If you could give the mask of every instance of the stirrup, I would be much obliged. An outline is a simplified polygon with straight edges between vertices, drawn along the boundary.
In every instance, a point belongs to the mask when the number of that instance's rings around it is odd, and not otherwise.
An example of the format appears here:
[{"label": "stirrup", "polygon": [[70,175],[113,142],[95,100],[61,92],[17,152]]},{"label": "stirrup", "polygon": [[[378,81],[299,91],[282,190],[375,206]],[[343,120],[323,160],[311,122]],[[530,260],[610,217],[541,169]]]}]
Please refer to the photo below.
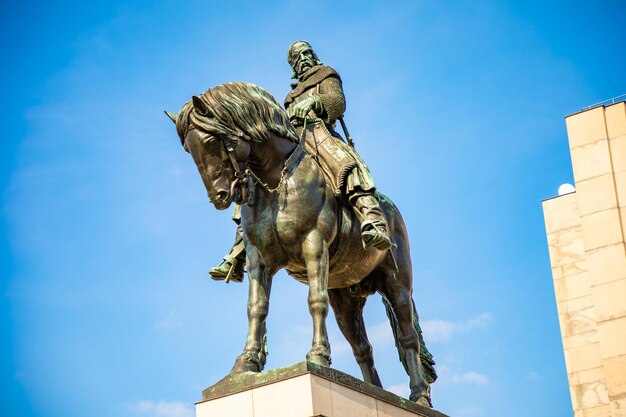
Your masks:
[{"label": "stirrup", "polygon": [[236,258],[224,258],[222,262],[216,267],[210,269],[209,273],[212,279],[217,280],[222,280],[227,283],[231,281],[238,282],[243,282],[244,268],[244,263]]},{"label": "stirrup", "polygon": [[366,220],[361,223],[361,234],[364,247],[371,246],[382,251],[387,250],[396,245],[391,241],[387,232],[384,227],[383,223],[379,221]]}]

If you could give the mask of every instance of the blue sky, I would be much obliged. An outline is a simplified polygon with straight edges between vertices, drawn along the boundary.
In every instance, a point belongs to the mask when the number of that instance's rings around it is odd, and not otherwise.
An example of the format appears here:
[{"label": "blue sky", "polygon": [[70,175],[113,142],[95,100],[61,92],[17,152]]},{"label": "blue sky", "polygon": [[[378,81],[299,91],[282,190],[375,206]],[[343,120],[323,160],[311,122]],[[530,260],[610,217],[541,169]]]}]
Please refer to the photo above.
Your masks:
[{"label": "blue sky", "polygon": [[[315,3],[281,2],[22,2],[3,2],[0,28],[3,57],[1,184],[2,193],[0,311],[0,414],[4,416],[119,416],[190,417],[202,390],[226,374],[245,342],[247,285],[213,283],[206,274],[228,249],[235,231],[228,212],[218,212],[209,204],[197,171],[161,110],[177,111],[191,96],[225,81],[250,81],[267,89],[281,102],[290,87],[287,45],[298,38],[310,40],[321,59],[341,74],[348,103],[346,122],[381,191],[393,198],[402,211],[409,231],[413,256],[415,298],[430,349],[436,357],[440,379],[432,388],[434,407],[453,416],[572,416],[540,203],[572,176],[563,117],[585,106],[626,92],[625,5],[622,1],[588,2],[439,2],[435,1]],[[304,286],[280,272],[275,281],[269,320],[269,369],[304,360],[312,336]],[[397,357],[380,298],[374,295],[366,305],[366,321],[384,386],[406,394],[407,379]],[[358,376],[358,369],[331,316],[328,320],[334,367]]]}]

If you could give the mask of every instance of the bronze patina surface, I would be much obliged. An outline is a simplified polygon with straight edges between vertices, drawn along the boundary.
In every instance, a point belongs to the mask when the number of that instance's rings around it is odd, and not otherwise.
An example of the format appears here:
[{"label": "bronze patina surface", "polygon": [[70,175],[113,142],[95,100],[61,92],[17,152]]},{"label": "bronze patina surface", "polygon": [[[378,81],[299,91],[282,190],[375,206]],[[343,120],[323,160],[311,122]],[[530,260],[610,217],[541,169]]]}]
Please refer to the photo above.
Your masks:
[{"label": "bronze patina surface", "polygon": [[376,192],[368,170],[358,154],[335,132],[332,124],[344,112],[345,104],[340,79],[336,72],[321,64],[308,43],[299,40],[289,48],[289,61],[298,80],[286,101],[287,111],[283,110],[273,97],[260,87],[246,83],[226,83],[210,89],[186,103],[177,115],[168,114],[175,123],[183,147],[193,157],[211,202],[222,211],[235,203],[241,207],[241,250],[236,256],[245,256],[249,279],[248,317],[249,327],[244,350],[236,359],[231,375],[263,371],[267,353],[265,322],[268,314],[272,278],[279,269],[285,269],[295,278],[309,286],[308,302],[313,324],[313,342],[306,360],[317,367],[329,367],[331,353],[325,321],[331,305],[340,329],[350,344],[365,381],[382,387],[361,315],[367,297],[376,292],[381,294],[393,331],[400,358],[409,376],[410,400],[430,407],[430,385],[436,378],[433,359],[424,344],[412,295],[412,273],[408,236],[400,213],[391,200]]},{"label": "bronze patina surface", "polygon": [[[383,250],[391,246],[391,242],[388,238],[386,219],[380,208],[375,194],[376,186],[369,170],[355,149],[342,117],[347,105],[340,76],[334,69],[322,64],[308,42],[298,41],[290,45],[288,52],[288,62],[292,69],[292,78],[297,79],[291,86],[291,90],[285,98],[284,106],[298,135],[300,136],[304,118],[321,119],[320,125],[331,134],[327,141],[307,141],[309,153],[314,154],[338,196],[342,195],[353,208],[360,222],[364,244],[376,247]],[[242,244],[239,222],[239,212],[236,208],[233,218],[238,225],[238,231],[232,249],[224,258],[221,264],[211,269],[210,274],[214,279],[241,282],[243,278],[243,265],[245,261],[245,249]],[[340,120],[347,137],[348,145],[334,129],[337,120]]]}]

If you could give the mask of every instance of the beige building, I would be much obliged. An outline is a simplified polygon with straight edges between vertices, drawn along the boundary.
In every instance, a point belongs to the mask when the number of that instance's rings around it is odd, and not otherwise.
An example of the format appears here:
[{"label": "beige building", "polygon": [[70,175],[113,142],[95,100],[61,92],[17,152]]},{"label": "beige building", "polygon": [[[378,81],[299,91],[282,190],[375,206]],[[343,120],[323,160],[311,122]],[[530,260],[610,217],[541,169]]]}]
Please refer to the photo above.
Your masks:
[{"label": "beige building", "polygon": [[566,121],[576,189],[543,202],[546,229],[558,312],[573,408],[575,417],[626,417],[626,151],[626,103],[622,102],[595,107],[566,117]]}]

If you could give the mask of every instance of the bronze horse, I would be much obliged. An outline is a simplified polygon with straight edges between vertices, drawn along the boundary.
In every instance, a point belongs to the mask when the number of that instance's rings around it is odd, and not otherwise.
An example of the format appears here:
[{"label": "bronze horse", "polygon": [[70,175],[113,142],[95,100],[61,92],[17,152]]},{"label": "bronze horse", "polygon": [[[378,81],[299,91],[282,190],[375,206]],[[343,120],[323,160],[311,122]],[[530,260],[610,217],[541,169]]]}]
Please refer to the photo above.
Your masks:
[{"label": "bronze horse", "polygon": [[[248,371],[259,372],[263,369],[266,354],[265,335],[272,279],[278,270],[284,268],[295,278],[309,286],[308,303],[313,322],[313,342],[305,359],[320,366],[330,366],[330,347],[325,323],[329,304],[333,308],[339,328],[350,344],[365,381],[382,387],[374,362],[362,315],[366,297],[378,291],[381,295],[394,333],[400,357],[410,378],[411,400],[430,407],[430,385],[436,378],[432,357],[424,346],[412,297],[412,272],[407,233],[401,214],[390,200],[380,194],[381,205],[388,220],[390,237],[396,245],[392,253],[362,246],[359,224],[352,213],[332,192],[317,161],[306,152],[285,112],[269,93],[257,86],[245,83],[226,83],[210,89],[185,104],[177,116],[167,113],[175,123],[182,144],[196,164],[211,202],[222,211],[234,202],[241,205],[241,222],[245,236],[249,282],[248,316],[249,328],[244,351],[237,358],[231,374]],[[311,132],[317,125],[310,123],[303,130]]]}]

